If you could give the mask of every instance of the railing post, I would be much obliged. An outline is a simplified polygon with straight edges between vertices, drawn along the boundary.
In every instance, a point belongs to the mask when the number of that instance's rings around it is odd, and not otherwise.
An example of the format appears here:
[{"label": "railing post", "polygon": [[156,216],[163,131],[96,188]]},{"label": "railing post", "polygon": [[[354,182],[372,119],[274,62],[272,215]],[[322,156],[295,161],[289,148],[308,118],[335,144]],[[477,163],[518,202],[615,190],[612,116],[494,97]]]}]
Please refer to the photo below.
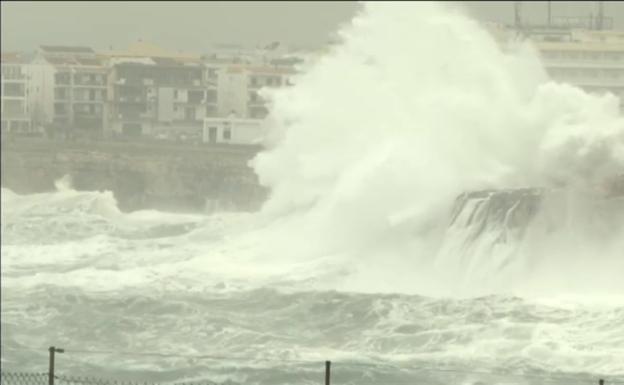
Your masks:
[{"label": "railing post", "polygon": [[56,347],[53,346],[49,347],[49,361],[48,380],[48,384],[50,385],[54,385],[54,378],[55,358],[55,348]]},{"label": "railing post", "polygon": [[604,385],[605,383],[604,379],[599,379],[599,385]]},{"label": "railing post", "polygon": [[325,385],[330,385],[331,379],[331,361],[326,361],[325,364]]},{"label": "railing post", "polygon": [[56,347],[52,346],[48,348],[49,352],[49,363],[48,380],[48,384],[50,385],[54,385],[55,376],[54,371],[55,373],[55,353],[63,353],[65,349],[54,348]]}]

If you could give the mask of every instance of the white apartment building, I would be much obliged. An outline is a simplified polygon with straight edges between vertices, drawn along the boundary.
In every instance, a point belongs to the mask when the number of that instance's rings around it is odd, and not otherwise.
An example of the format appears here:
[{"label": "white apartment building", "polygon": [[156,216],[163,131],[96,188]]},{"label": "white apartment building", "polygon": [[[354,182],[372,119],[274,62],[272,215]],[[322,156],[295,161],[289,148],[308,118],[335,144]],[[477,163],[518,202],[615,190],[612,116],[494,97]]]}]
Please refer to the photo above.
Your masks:
[{"label": "white apartment building", "polygon": [[502,25],[490,23],[486,26],[493,36],[503,47],[512,40],[523,36],[530,39],[540,54],[544,66],[549,75],[553,80],[578,86],[588,92],[601,94],[609,92],[619,97],[622,108],[624,108],[624,31],[553,28],[543,28],[520,32]]},{"label": "white apartment building", "polygon": [[622,108],[624,108],[624,31],[571,31],[569,35],[560,36],[557,40],[553,39],[533,39],[535,45],[540,52],[544,64],[549,75],[555,80],[572,84],[592,93],[611,93],[619,97]]},{"label": "white apartment building", "polygon": [[28,98],[29,84],[27,65],[23,58],[16,54],[8,53],[2,53],[1,58],[1,130],[2,134],[8,133],[27,134],[35,133],[30,114]]},{"label": "white apartment building", "polygon": [[239,118],[262,119],[268,114],[268,101],[263,98],[259,91],[264,88],[277,88],[292,85],[291,77],[296,73],[291,68],[263,66],[235,65],[229,65],[224,67],[219,71],[218,78],[218,92],[219,96],[218,107],[219,116],[226,116],[233,115]]},{"label": "white apartment building", "polygon": [[52,123],[56,127],[72,135],[81,135],[100,136],[107,123],[107,83],[108,69],[105,64],[95,53],[91,48],[85,47],[55,46],[41,46],[30,66],[29,72],[32,80],[31,85],[31,103],[33,115],[38,122],[45,125]]},{"label": "white apartment building", "polygon": [[203,142],[214,144],[218,143],[223,144],[254,145],[261,145],[266,137],[267,128],[263,119],[242,119],[232,116],[224,118],[205,118],[203,126]]}]

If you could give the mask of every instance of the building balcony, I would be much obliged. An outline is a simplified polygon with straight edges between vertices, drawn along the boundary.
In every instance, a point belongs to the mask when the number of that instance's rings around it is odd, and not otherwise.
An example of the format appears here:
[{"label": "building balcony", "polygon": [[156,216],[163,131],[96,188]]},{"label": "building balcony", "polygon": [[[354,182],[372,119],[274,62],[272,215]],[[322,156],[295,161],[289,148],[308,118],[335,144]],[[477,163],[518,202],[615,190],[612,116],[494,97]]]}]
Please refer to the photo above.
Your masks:
[{"label": "building balcony", "polygon": [[106,84],[96,83],[73,83],[73,87],[80,88],[88,88],[103,89],[107,88],[107,85]]},{"label": "building balcony", "polygon": [[103,118],[103,114],[101,112],[97,113],[97,112],[92,113],[80,112],[76,112],[74,115],[75,120],[76,119],[89,120],[99,120]]},{"label": "building balcony", "polygon": [[3,112],[2,115],[2,119],[11,120],[29,120],[30,118],[29,114],[25,111],[10,111],[8,112]]},{"label": "building balcony", "polygon": [[125,78],[121,78],[116,80],[113,84],[116,86],[123,87],[144,87],[148,86],[142,81],[145,79],[129,78],[131,79]]},{"label": "building balcony", "polygon": [[26,76],[22,76],[20,77],[1,77],[0,80],[3,85],[6,84],[18,84],[23,86],[24,85],[28,82],[28,78]]},{"label": "building balcony", "polygon": [[581,59],[577,60],[565,59],[552,59],[542,58],[544,65],[547,69],[553,68],[574,69],[620,69],[624,70],[624,60],[620,61],[604,60],[591,60]]},{"label": "building balcony", "polygon": [[572,77],[565,78],[560,76],[556,76],[552,79],[558,82],[566,83],[577,86],[582,87],[590,87],[610,89],[624,89],[624,78],[615,79],[603,78],[594,78],[578,77],[570,78]]},{"label": "building balcony", "polygon": [[2,83],[9,82],[16,82],[23,83],[27,81],[29,77],[24,74],[13,74],[7,75],[3,74],[0,78],[2,82]]},{"label": "building balcony", "polygon": [[252,108],[255,107],[259,107],[257,108],[264,107],[265,107],[267,103],[265,100],[259,99],[255,99],[257,100],[249,100],[247,103],[248,107]]},{"label": "building balcony", "polygon": [[96,104],[100,104],[105,102],[106,100],[103,98],[92,98],[94,99],[86,98],[75,98],[71,101],[75,104],[78,103]]},{"label": "building balcony", "polygon": [[147,104],[147,100],[145,97],[137,96],[120,96],[113,102],[115,103],[124,104],[122,103],[133,104]]},{"label": "building balcony", "polygon": [[27,99],[27,95],[25,94],[6,94],[2,93],[1,96],[3,100],[23,100]]}]

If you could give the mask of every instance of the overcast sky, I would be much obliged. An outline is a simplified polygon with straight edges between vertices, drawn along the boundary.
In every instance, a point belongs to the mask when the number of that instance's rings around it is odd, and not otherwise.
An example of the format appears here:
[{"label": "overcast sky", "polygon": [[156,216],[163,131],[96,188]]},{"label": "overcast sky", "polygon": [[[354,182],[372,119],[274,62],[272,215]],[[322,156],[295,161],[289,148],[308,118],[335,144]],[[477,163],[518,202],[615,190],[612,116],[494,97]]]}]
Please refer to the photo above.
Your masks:
[{"label": "overcast sky", "polygon": [[[98,49],[111,47],[122,48],[139,39],[158,44],[171,49],[204,52],[214,43],[241,43],[247,45],[266,44],[273,41],[299,45],[318,45],[327,41],[331,34],[343,23],[347,23],[360,7],[359,3],[335,1],[315,2],[236,2],[232,1],[214,2],[186,2],[182,1],[160,2],[9,2],[3,0],[1,4],[1,35],[2,51],[24,50],[31,51],[41,44],[74,45],[86,45]],[[513,21],[513,2],[494,1],[490,2],[463,2],[477,18],[507,22]],[[552,2],[554,16],[585,16],[596,10],[596,2]],[[523,18],[537,22],[546,20],[546,2],[523,2]],[[614,18],[616,27],[622,30],[624,26],[624,2],[605,2],[605,14]]]}]

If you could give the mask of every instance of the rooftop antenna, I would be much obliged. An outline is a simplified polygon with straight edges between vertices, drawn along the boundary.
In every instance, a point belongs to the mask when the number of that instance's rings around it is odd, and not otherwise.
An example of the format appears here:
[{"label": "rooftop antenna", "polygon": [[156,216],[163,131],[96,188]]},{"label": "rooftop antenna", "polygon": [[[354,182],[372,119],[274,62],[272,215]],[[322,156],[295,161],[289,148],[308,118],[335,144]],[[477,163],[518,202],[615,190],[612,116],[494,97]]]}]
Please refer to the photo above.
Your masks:
[{"label": "rooftop antenna", "polygon": [[521,28],[522,24],[521,17],[521,2],[519,1],[515,1],[514,4],[514,25],[517,29]]},{"label": "rooftop antenna", "polygon": [[599,30],[603,30],[604,26],[604,2],[602,1],[598,1],[597,4],[598,9],[597,12],[596,29]]},{"label": "rooftop antenna", "polygon": [[547,4],[547,23],[548,27],[551,27],[552,25],[552,6],[551,1],[548,1]]}]

